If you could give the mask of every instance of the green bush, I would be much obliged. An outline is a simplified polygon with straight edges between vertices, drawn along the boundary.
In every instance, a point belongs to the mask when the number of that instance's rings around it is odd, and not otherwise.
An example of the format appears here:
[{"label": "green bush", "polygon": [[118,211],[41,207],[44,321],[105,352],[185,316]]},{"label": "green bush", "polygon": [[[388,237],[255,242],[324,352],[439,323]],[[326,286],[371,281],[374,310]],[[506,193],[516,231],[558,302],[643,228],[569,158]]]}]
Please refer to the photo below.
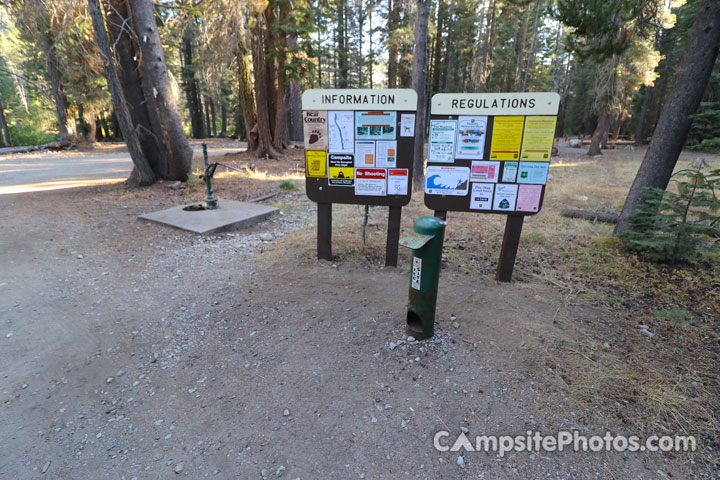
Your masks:
[{"label": "green bush", "polygon": [[652,188],[646,189],[644,201],[629,214],[630,230],[621,233],[620,238],[626,248],[652,261],[663,263],[674,263],[690,262],[700,257],[703,250],[716,250],[720,233],[717,228],[720,223],[718,194],[720,189],[720,170],[715,170],[704,174],[700,168],[681,170],[675,174],[678,193]]},{"label": "green bush", "polygon": [[280,189],[288,191],[297,189],[296,185],[292,182],[288,180],[283,180],[279,185]]}]

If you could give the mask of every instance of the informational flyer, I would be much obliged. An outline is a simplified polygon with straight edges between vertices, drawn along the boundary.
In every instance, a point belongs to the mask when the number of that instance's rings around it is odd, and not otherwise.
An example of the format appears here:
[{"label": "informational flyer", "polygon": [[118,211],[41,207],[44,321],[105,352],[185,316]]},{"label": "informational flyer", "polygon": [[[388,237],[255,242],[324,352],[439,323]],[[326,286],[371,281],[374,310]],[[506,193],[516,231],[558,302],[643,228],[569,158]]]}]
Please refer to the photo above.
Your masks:
[{"label": "informational flyer", "polygon": [[531,162],[520,162],[519,165],[517,183],[522,184],[537,184],[542,185],[546,184],[549,167],[549,163]]},{"label": "informational flyer", "polygon": [[328,146],[328,138],[327,111],[303,111],[303,129],[305,145],[305,150],[327,150]]},{"label": "informational flyer", "polygon": [[400,125],[400,137],[413,137],[415,130],[415,114],[401,114]]},{"label": "informational flyer", "polygon": [[354,150],[353,123],[353,111],[328,111],[329,153],[347,153],[352,154]]},{"label": "informational flyer", "polygon": [[491,210],[492,208],[493,194],[495,185],[491,183],[472,183],[470,195],[470,209],[483,210]]},{"label": "informational flyer", "polygon": [[490,160],[518,160],[519,158],[523,134],[524,116],[495,116],[493,125],[491,145]]},{"label": "informational flyer", "polygon": [[386,196],[386,188],[387,170],[379,168],[360,168],[355,170],[355,195],[380,196]]},{"label": "informational flyer", "polygon": [[480,181],[483,182],[497,182],[500,168],[500,162],[482,161],[473,161],[471,165],[470,180],[472,182]]},{"label": "informational flyer", "polygon": [[502,182],[515,183],[516,177],[517,176],[518,162],[514,161],[514,162],[507,161],[503,163],[503,167]]},{"label": "informational flyer", "polygon": [[408,193],[409,169],[388,169],[387,186],[387,195],[405,195]]},{"label": "informational flyer", "polygon": [[515,210],[518,188],[518,184],[497,184],[496,187],[493,204],[493,210],[498,210],[511,212]]},{"label": "informational flyer", "polygon": [[487,116],[459,116],[458,121],[458,127],[456,145],[455,158],[462,159],[472,159],[479,160],[483,159],[485,144],[487,121]]},{"label": "informational flyer", "polygon": [[395,168],[397,165],[397,141],[393,140],[394,141],[376,141],[376,166],[386,168]]},{"label": "informational flyer", "polygon": [[328,185],[333,186],[339,186],[352,187],[354,184],[354,170],[353,166],[354,160],[354,156],[350,154],[336,154],[330,153],[328,156]]},{"label": "informational flyer", "polygon": [[[396,112],[370,111],[358,111],[354,113],[355,117],[355,138],[359,140],[392,140],[396,139],[396,121],[397,117]],[[353,112],[347,112],[352,114]]]},{"label": "informational flyer", "polygon": [[428,166],[426,172],[426,180],[425,193],[432,195],[445,195],[464,196],[468,194],[469,175],[470,169],[467,167],[443,166]]},{"label": "informational flyer", "polygon": [[355,167],[375,167],[375,141],[370,141],[364,140],[362,141],[355,141]]},{"label": "informational flyer", "polygon": [[454,158],[455,143],[457,132],[457,121],[453,120],[431,120],[429,130],[428,155],[428,162],[443,163],[454,163]]},{"label": "informational flyer", "polygon": [[542,185],[520,185],[518,191],[516,206],[516,211],[529,212],[537,212],[539,208],[542,190]]},{"label": "informational flyer", "polygon": [[306,164],[306,175],[309,177],[327,177],[327,152],[323,150],[305,150]]},{"label": "informational flyer", "polygon": [[556,116],[526,116],[525,123],[520,161],[540,161],[545,162],[549,161],[551,157],[556,125]]}]

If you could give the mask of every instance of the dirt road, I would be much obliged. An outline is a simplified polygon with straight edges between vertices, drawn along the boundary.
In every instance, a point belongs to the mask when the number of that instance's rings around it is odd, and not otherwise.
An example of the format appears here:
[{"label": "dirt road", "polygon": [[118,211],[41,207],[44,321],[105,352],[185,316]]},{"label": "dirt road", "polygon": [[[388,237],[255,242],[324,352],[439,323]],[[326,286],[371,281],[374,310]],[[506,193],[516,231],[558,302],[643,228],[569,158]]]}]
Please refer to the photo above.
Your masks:
[{"label": "dirt road", "polygon": [[[132,168],[132,163],[124,144],[100,144],[93,150],[82,149],[73,151],[53,152],[35,152],[27,154],[4,155],[0,157],[0,195],[36,191],[52,190],[90,185],[98,185],[111,183],[126,179]],[[228,139],[207,139],[209,156],[217,156],[239,151],[246,148],[246,142],[235,142]],[[202,156],[201,141],[190,141],[195,156]]]},{"label": "dirt road", "polygon": [[[609,312],[570,302],[547,283],[521,279],[508,286],[493,282],[493,262],[481,260],[483,246],[502,234],[480,226],[468,238],[448,240],[448,249],[471,243],[481,250],[471,275],[450,260],[442,272],[435,339],[415,343],[402,336],[408,285],[408,253],[402,251],[399,269],[384,268],[375,260],[381,256],[386,212],[372,209],[368,251],[338,240],[335,263],[315,261],[314,207],[299,190],[282,193],[271,201],[282,213],[252,229],[206,238],[137,221],[138,214],[187,201],[192,194],[158,185],[130,192],[116,182],[105,186],[0,195],[0,479],[125,479],[218,478],[360,479],[541,478],[558,479],[703,477],[705,470],[693,472],[692,465],[657,454],[513,452],[502,457],[493,453],[439,452],[432,446],[435,433],[447,429],[453,439],[464,429],[474,435],[524,435],[528,430],[552,433],[565,429],[602,435],[608,430],[627,434],[627,426],[610,417],[594,415],[543,379],[549,368],[537,355],[574,326],[605,323]],[[277,188],[275,176],[256,179],[232,179],[234,199],[249,195],[245,188]],[[336,228],[358,224],[358,207],[335,208]],[[297,158],[271,166],[294,170]],[[228,182],[219,186],[220,195],[231,195]]]}]

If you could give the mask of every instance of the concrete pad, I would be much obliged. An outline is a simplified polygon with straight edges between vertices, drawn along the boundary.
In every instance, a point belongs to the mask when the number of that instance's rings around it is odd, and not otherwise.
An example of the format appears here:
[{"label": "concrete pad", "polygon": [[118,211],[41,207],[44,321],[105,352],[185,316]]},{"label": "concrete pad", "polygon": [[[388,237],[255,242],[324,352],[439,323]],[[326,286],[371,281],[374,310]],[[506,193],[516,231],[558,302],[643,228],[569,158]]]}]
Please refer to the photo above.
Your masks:
[{"label": "concrete pad", "polygon": [[183,205],[160,211],[139,216],[140,219],[162,224],[204,235],[214,234],[226,230],[240,228],[246,228],[265,219],[279,209],[254,203],[248,203],[225,199],[219,199],[218,208],[210,210],[188,211],[182,209],[189,205]]}]

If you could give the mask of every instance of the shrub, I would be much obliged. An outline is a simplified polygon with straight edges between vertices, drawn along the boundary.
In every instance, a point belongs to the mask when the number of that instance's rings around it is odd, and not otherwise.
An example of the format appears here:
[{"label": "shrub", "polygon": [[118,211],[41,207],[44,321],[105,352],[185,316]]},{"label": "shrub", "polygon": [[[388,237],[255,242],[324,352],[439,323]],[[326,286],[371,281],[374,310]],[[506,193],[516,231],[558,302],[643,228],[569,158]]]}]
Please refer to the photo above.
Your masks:
[{"label": "shrub", "polygon": [[652,261],[673,264],[692,261],[698,258],[701,250],[716,249],[717,239],[720,235],[717,227],[720,223],[718,194],[720,189],[720,170],[715,170],[704,174],[701,167],[679,171],[673,175],[677,187],[678,193],[655,188],[646,188],[644,201],[629,214],[630,230],[621,233],[620,238],[626,248]]}]

